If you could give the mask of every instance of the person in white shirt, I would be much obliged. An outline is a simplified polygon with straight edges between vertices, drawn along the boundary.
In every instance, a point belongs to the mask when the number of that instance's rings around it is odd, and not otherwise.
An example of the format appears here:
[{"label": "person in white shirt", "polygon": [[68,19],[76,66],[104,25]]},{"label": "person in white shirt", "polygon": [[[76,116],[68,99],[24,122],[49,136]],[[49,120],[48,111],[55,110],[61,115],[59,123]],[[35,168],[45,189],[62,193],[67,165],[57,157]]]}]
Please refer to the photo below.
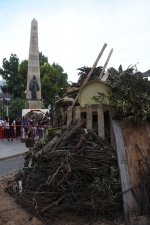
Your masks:
[{"label": "person in white shirt", "polygon": [[7,115],[4,120],[4,138],[8,138],[9,141],[10,139],[9,140],[10,137],[10,131],[9,127],[10,129],[9,124],[9,119]]}]

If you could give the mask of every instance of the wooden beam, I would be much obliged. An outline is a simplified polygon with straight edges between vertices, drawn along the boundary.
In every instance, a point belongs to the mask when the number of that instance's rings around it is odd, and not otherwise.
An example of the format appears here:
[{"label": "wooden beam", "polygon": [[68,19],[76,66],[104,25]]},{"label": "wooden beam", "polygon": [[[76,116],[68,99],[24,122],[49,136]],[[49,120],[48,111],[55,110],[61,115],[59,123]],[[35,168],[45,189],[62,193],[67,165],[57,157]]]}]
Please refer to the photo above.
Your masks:
[{"label": "wooden beam", "polygon": [[[82,87],[85,83],[86,85],[86,83],[89,79],[97,65],[97,64],[103,53],[107,45],[106,43],[105,43],[97,58],[94,64],[93,65],[93,66],[90,71],[87,77],[83,83]],[[79,95],[77,95],[72,105],[73,108],[77,100],[78,96]]]},{"label": "wooden beam", "polygon": [[99,77],[99,79],[101,79],[106,68],[108,63],[113,51],[113,50],[112,48],[105,63],[103,69],[100,74]]},{"label": "wooden beam", "polygon": [[98,106],[98,134],[103,140],[105,138],[104,125],[104,116],[103,105],[101,104],[99,105]]},{"label": "wooden beam", "polygon": [[91,128],[92,130],[92,105],[87,105],[86,108],[86,119],[87,121],[86,128],[90,130]]},{"label": "wooden beam", "polygon": [[120,124],[118,120],[113,120],[112,117],[112,113],[110,110],[110,120],[112,121],[112,125],[113,127],[116,140],[117,154],[119,170],[121,182],[121,187],[123,194],[124,213],[126,225],[130,225],[131,224],[130,219],[130,212],[133,212],[134,210],[135,201],[131,192],[131,187],[129,175],[127,162],[126,159],[126,155],[124,143],[123,139],[122,130]]},{"label": "wooden beam", "polygon": [[72,120],[72,107],[69,107],[67,110],[67,128],[69,125]]},{"label": "wooden beam", "polygon": [[77,91],[81,88],[79,87],[68,87],[66,92],[69,93]]},{"label": "wooden beam", "polygon": [[81,107],[80,106],[76,106],[74,112],[74,116],[73,121],[77,120],[81,120],[81,114],[80,109]]},{"label": "wooden beam", "polygon": [[116,151],[116,142],[114,132],[112,125],[112,120],[110,120],[110,131],[111,141],[111,145]]}]

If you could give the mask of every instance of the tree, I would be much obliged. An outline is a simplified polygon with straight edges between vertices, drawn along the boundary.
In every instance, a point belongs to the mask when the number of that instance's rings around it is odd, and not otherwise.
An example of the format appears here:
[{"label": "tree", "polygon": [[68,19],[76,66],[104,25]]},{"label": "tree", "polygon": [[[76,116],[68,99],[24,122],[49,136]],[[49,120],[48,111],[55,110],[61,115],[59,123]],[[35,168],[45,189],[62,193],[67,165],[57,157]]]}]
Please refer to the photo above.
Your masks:
[{"label": "tree", "polygon": [[[18,109],[24,109],[25,105],[25,100],[20,98],[15,98],[17,99],[11,99],[7,104],[7,100],[5,98],[4,100],[4,104],[9,106],[9,118],[14,118],[14,119],[16,118],[17,110]],[[5,117],[7,113],[7,109],[5,108],[4,107],[3,116],[4,117]]]},{"label": "tree", "polygon": [[17,99],[13,99],[10,101],[9,108],[13,110],[22,109],[24,109],[25,105],[25,100],[20,98],[15,98]]},{"label": "tree", "polygon": [[42,92],[42,96],[44,105],[46,108],[49,104],[53,105],[55,100],[55,96],[58,94],[62,98],[68,85],[67,79],[68,77],[67,73],[64,73],[63,68],[58,64],[53,63],[51,66],[49,63],[45,63],[41,68],[42,71],[44,75],[42,79],[41,78],[41,83],[42,89],[41,87]]},{"label": "tree", "polygon": [[48,63],[48,57],[44,56],[42,52],[39,52],[39,56],[40,68],[43,64],[44,66],[44,63]]},{"label": "tree", "polygon": [[25,93],[27,82],[27,74],[28,64],[28,60],[24,60],[19,64],[18,71],[18,80],[19,84],[16,88],[16,94],[19,93],[21,94],[19,96],[24,99],[25,99],[26,95]]},{"label": "tree", "polygon": [[6,85],[2,86],[1,88],[4,93],[7,93],[7,90],[13,97],[14,88],[18,83],[17,76],[18,78],[18,71],[19,59],[16,54],[11,54],[10,59],[9,57],[9,62],[5,57],[3,60],[3,69],[0,68],[0,74],[1,74],[3,79],[6,80]]},{"label": "tree", "polygon": [[[58,64],[53,63],[51,66],[48,62],[48,58],[44,56],[42,52],[40,52],[39,55],[40,68],[41,80],[41,86],[43,102],[46,108],[49,104],[53,104],[54,102],[55,95],[57,94],[61,97],[63,97],[65,90],[68,86],[68,84],[67,80],[68,76],[67,73],[64,73],[63,68]],[[11,54],[11,55],[8,61],[5,57],[3,60],[3,69],[0,68],[0,73],[5,81],[6,79],[6,85],[5,85],[1,87],[3,92],[7,94],[7,90],[12,96],[12,99],[17,98],[18,96],[23,99],[25,99],[25,92],[27,84],[27,76],[28,64],[28,60],[23,60],[20,64],[16,54]]]},{"label": "tree", "polygon": [[108,78],[105,82],[106,85],[109,86],[111,91],[108,96],[102,93],[98,93],[98,96],[94,96],[93,99],[96,101],[108,106],[110,108],[116,113],[118,113],[124,116],[124,120],[127,121],[132,121],[140,123],[143,123],[149,116],[150,118],[150,82],[147,78],[143,80],[143,76],[140,72],[134,73],[134,68],[129,68],[119,74],[117,79],[116,80],[112,79],[112,77]]}]

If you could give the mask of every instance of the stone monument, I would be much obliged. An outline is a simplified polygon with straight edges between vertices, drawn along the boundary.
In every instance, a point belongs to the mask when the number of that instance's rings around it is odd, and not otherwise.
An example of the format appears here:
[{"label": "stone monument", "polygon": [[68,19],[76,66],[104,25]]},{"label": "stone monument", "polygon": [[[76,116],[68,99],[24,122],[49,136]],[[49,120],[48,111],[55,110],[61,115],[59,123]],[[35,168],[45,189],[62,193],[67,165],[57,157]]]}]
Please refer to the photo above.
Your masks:
[{"label": "stone monument", "polygon": [[25,108],[28,109],[42,109],[41,89],[40,74],[39,56],[38,37],[38,24],[36,20],[34,18],[31,22],[30,44],[29,50],[28,67],[27,81],[26,98]]}]

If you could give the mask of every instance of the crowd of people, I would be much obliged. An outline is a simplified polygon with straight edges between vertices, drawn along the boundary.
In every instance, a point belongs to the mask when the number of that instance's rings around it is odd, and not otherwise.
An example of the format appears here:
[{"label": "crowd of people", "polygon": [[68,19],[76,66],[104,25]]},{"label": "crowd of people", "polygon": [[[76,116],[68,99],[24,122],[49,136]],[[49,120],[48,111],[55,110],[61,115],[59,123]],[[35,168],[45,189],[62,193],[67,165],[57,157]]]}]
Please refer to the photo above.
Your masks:
[{"label": "crowd of people", "polygon": [[46,114],[43,118],[44,119],[38,119],[40,120],[36,121],[34,114],[30,114],[32,115],[27,115],[22,117],[22,119],[19,117],[15,118],[17,119],[15,120],[12,118],[9,119],[7,116],[4,119],[3,123],[1,123],[2,129],[2,138],[8,139],[9,141],[12,140],[13,142],[13,138],[19,139],[18,138],[22,139],[27,138],[34,138],[32,139],[42,138],[43,136],[43,130],[47,129],[48,126],[50,126],[50,120]]}]

